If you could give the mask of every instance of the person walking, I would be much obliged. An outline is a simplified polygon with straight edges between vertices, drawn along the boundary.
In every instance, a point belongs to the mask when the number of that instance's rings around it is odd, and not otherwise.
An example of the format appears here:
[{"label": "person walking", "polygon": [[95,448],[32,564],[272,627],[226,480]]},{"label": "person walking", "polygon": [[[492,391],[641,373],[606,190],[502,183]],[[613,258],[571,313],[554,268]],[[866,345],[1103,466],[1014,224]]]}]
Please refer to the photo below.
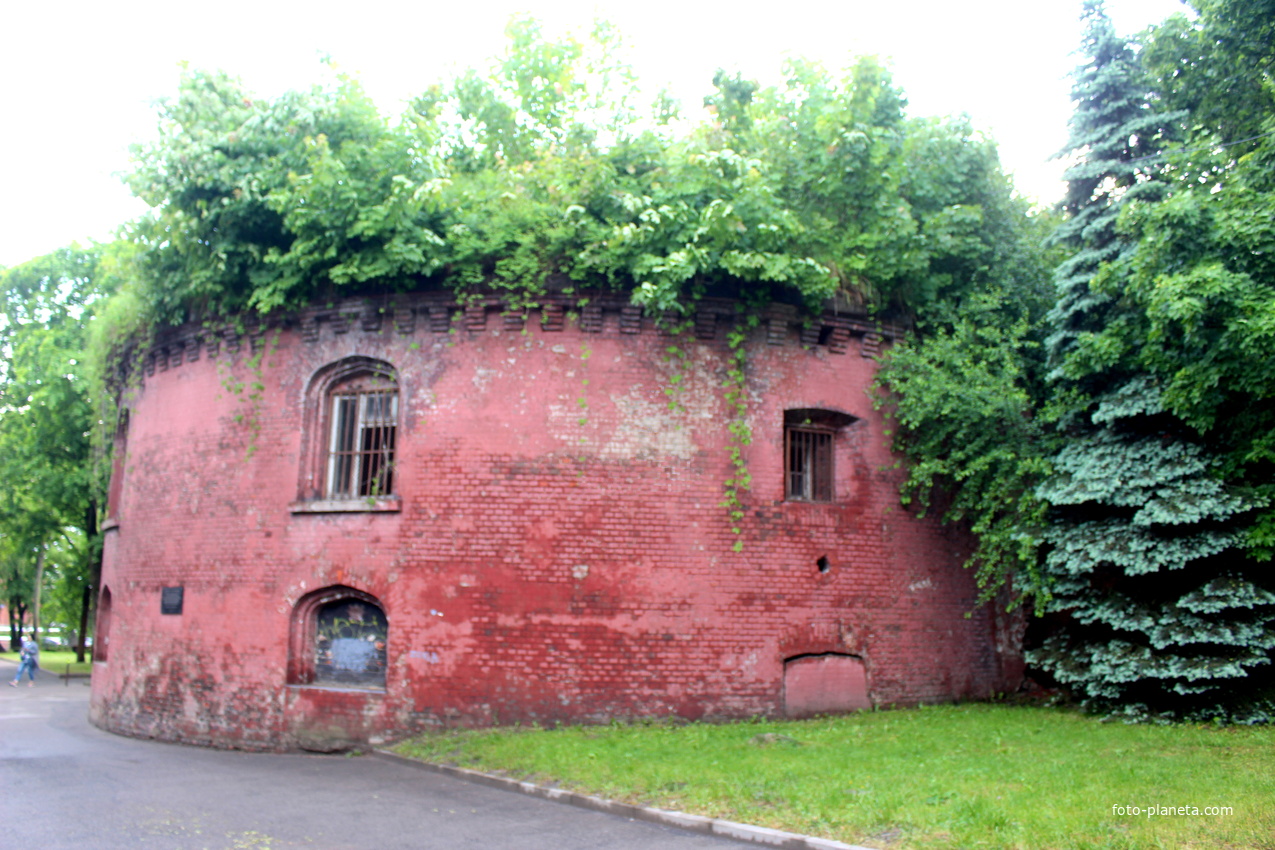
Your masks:
[{"label": "person walking", "polygon": [[39,646],[33,638],[28,637],[23,640],[21,647],[19,667],[14,679],[9,684],[13,687],[17,687],[24,672],[28,674],[28,687],[34,687],[35,672],[38,667]]}]

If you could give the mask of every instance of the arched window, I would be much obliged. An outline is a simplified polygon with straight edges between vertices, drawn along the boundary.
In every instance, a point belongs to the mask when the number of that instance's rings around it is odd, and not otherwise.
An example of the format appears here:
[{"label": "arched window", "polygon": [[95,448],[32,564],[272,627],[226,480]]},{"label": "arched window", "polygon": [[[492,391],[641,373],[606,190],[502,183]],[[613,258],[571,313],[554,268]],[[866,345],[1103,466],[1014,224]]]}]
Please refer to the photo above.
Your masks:
[{"label": "arched window", "polygon": [[793,501],[830,502],[835,500],[835,438],[839,431],[855,421],[854,417],[837,411],[807,408],[785,410],[784,432],[785,484],[785,498]]},{"label": "arched window", "polygon": [[348,587],[338,586],[314,592],[298,602],[293,614],[288,681],[293,684],[327,685],[337,687],[380,689],[385,688],[389,632],[387,616],[378,601],[370,595]]},{"label": "arched window", "polygon": [[399,388],[396,372],[390,364],[370,358],[353,356],[318,371],[307,390],[304,429],[305,458],[302,467],[298,501],[293,512],[360,510],[397,510],[395,465],[397,460],[399,424]]}]

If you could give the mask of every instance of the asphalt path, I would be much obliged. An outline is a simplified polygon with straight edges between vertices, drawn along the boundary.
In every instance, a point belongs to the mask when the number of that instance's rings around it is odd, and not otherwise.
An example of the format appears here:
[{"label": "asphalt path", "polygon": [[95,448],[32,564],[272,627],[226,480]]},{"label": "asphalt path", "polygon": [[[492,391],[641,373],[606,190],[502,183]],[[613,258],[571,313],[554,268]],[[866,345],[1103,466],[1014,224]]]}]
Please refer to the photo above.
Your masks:
[{"label": "asphalt path", "polygon": [[42,671],[34,688],[8,686],[16,666],[0,664],[0,847],[54,850],[231,850],[301,848],[315,850],[419,850],[423,848],[516,848],[520,850],[634,849],[721,850],[749,845],[493,789],[374,757],[254,754],[205,749],[126,738],[101,731],[87,723],[88,680],[62,680]]}]

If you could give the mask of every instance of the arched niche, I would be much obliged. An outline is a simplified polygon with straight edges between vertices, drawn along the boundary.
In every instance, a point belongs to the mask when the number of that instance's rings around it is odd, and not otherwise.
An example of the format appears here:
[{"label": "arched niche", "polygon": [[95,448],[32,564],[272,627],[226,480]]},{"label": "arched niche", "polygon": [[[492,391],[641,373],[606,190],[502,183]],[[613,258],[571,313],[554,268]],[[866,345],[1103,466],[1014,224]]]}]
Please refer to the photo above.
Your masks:
[{"label": "arched niche", "polygon": [[293,610],[290,626],[288,684],[379,690],[385,689],[389,639],[389,622],[383,606],[374,596],[351,587],[333,586],[312,592],[299,600]]}]

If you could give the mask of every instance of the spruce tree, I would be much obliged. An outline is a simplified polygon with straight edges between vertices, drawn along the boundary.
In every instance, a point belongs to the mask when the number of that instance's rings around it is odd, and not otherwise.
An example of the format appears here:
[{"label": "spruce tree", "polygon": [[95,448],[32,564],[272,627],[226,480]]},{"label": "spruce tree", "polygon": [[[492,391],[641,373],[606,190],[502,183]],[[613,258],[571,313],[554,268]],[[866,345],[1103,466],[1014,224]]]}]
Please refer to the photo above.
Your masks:
[{"label": "spruce tree", "polygon": [[1050,318],[1054,330],[1047,343],[1055,401],[1051,414],[1064,442],[1037,494],[1049,505],[1044,571],[1050,585],[1054,633],[1029,654],[1029,661],[1075,691],[1091,707],[1136,718],[1213,718],[1244,721],[1267,721],[1275,712],[1261,695],[1269,685],[1271,650],[1275,645],[1275,596],[1252,579],[1241,544],[1243,528],[1257,501],[1232,491],[1219,476],[1219,462],[1203,439],[1164,408],[1159,377],[1141,366],[1138,349],[1146,334],[1146,318],[1121,286],[1138,246],[1117,228],[1118,215],[1127,207],[1158,203],[1173,186],[1155,154],[1171,142],[1180,114],[1157,112],[1148,100],[1136,53],[1116,34],[1098,1],[1085,4],[1087,63],[1076,72],[1070,148],[1078,160],[1068,171],[1067,219],[1055,237],[1074,252],[1057,270],[1058,299]]}]

